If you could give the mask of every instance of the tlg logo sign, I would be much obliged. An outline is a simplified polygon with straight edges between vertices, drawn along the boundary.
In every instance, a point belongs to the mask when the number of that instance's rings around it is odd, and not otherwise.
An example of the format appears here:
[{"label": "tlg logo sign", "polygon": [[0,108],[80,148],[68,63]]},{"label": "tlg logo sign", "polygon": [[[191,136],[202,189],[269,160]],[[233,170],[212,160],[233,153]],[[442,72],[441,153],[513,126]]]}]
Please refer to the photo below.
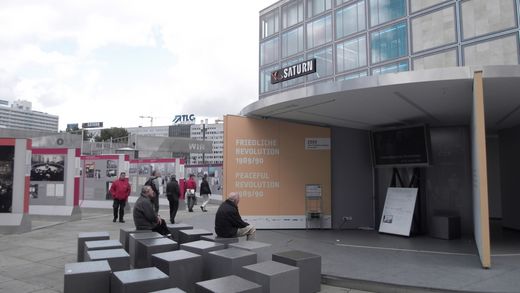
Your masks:
[{"label": "tlg logo sign", "polygon": [[175,124],[180,123],[184,123],[195,122],[195,115],[193,114],[185,114],[181,115],[176,115],[173,120],[172,122]]}]

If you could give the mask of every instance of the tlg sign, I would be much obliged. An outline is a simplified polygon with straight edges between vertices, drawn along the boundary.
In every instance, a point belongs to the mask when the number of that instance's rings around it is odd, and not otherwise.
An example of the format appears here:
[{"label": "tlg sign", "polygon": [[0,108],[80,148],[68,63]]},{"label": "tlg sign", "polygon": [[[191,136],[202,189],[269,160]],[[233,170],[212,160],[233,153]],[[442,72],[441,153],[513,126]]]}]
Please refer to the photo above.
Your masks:
[{"label": "tlg sign", "polygon": [[185,114],[181,115],[176,115],[173,120],[172,122],[175,124],[182,123],[194,123],[195,121],[195,115],[193,114]]}]

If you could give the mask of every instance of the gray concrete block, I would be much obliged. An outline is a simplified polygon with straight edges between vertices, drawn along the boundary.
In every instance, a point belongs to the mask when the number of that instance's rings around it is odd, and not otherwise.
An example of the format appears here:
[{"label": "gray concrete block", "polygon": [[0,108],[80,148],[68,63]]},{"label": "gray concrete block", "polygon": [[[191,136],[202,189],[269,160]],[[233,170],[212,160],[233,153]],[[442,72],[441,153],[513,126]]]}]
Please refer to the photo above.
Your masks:
[{"label": "gray concrete block", "polygon": [[171,288],[163,290],[162,290],[150,292],[151,293],[185,293],[187,292],[183,290],[178,288]]},{"label": "gray concrete block", "polygon": [[123,249],[121,248],[119,249],[98,250],[88,251],[86,255],[86,260],[91,261],[107,260],[109,264],[112,271],[119,271],[126,270],[130,269],[130,257],[128,253]]},{"label": "gray concrete block", "polygon": [[137,240],[145,239],[160,238],[164,238],[164,236],[156,232],[148,232],[144,233],[130,233],[129,238],[129,250],[131,266],[134,267],[136,266],[136,244]]},{"label": "gray concrete block", "polygon": [[168,238],[151,238],[149,239],[141,239],[137,240],[136,245],[136,252],[135,263],[134,268],[141,268],[148,267],[152,266],[151,262],[151,258],[152,254],[177,250],[179,246],[176,242]]},{"label": "gray concrete block", "polygon": [[122,244],[119,241],[115,240],[98,240],[94,241],[86,241],[84,245],[84,250],[85,248],[84,255],[84,259],[86,259],[86,255],[87,251],[96,250],[114,249],[123,248]]},{"label": "gray concrete block", "polygon": [[207,293],[211,292],[220,293],[262,293],[262,286],[258,284],[239,277],[234,275],[224,277],[196,283],[196,293]]},{"label": "gray concrete block", "polygon": [[224,244],[226,249],[227,247],[228,249],[228,245],[232,243],[236,243],[239,242],[239,238],[238,237],[234,237],[228,238],[219,237],[216,235],[204,235],[206,236],[201,236],[201,240],[212,241],[218,243]]},{"label": "gray concrete block", "polygon": [[276,253],[272,254],[272,260],[299,268],[300,292],[305,293],[319,292],[321,289],[321,256],[303,251],[293,250],[284,252]]},{"label": "gray concrete block", "polygon": [[247,266],[244,266],[239,275],[241,277],[258,284],[262,285],[262,292],[270,293],[298,293],[300,289],[299,286],[299,268],[274,261],[267,261]]},{"label": "gray concrete block", "polygon": [[209,270],[208,259],[207,254],[212,251],[216,251],[220,250],[225,249],[225,245],[216,242],[201,240],[185,243],[180,245],[181,249],[195,253],[201,255],[203,258],[203,280],[209,279]]},{"label": "gray concrete block", "polygon": [[152,256],[152,264],[166,274],[169,275],[173,282],[174,287],[177,287],[188,292],[195,292],[195,283],[203,280],[203,260],[202,256],[194,253],[182,250],[176,250],[176,251],[154,254]]},{"label": "gray concrete block", "polygon": [[64,279],[64,293],[88,293],[93,292],[106,293],[110,293],[110,281],[111,269],[107,260],[97,261],[73,263],[65,264]]},{"label": "gray concrete block", "polygon": [[228,247],[231,247],[256,252],[258,261],[264,261],[271,260],[271,252],[270,250],[271,244],[257,241],[239,241],[241,242],[233,243],[229,244]]},{"label": "gray concrete block", "polygon": [[218,278],[231,275],[238,275],[243,266],[245,266],[257,263],[257,254],[254,252],[241,249],[233,248],[229,248],[221,250],[209,252],[206,257],[205,265],[208,269],[209,277],[211,279]]},{"label": "gray concrete block", "polygon": [[129,235],[132,233],[149,233],[153,231],[149,230],[137,230],[134,228],[121,228],[120,231],[119,240],[123,246],[126,251],[129,252]]},{"label": "gray concrete block", "polygon": [[167,227],[172,235],[172,239],[177,242],[179,242],[179,231],[182,230],[188,230],[193,229],[193,226],[191,225],[179,223],[180,224],[167,224]]},{"label": "gray concrete block", "polygon": [[154,267],[139,269],[121,271],[113,273],[111,280],[111,293],[136,293],[147,292],[171,288],[172,286],[171,278],[158,269]]},{"label": "gray concrete block", "polygon": [[78,234],[78,240],[77,257],[77,261],[79,262],[84,261],[84,244],[86,241],[105,240],[109,240],[110,237],[108,232],[102,231],[104,232],[82,232]]},{"label": "gray concrete block", "polygon": [[207,230],[203,229],[190,229],[188,230],[180,230],[179,233],[179,241],[177,241],[181,244],[200,240],[200,237],[206,235],[212,235],[213,233]]}]

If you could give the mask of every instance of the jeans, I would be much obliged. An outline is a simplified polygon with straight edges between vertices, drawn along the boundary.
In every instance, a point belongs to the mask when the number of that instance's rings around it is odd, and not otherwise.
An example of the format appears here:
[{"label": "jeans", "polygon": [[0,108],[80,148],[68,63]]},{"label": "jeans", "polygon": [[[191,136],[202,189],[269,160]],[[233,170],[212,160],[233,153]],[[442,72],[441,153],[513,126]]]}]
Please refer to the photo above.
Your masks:
[{"label": "jeans", "polygon": [[188,204],[188,209],[189,211],[193,211],[193,207],[195,204],[196,199],[195,196],[187,196]]}]

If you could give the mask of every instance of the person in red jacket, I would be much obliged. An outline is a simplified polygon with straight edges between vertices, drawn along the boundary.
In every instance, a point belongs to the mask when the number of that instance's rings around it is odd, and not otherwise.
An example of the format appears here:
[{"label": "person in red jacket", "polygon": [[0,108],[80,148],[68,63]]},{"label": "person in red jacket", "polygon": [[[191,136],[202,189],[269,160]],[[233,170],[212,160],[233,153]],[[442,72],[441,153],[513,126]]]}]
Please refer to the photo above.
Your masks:
[{"label": "person in red jacket", "polygon": [[[126,172],[121,172],[119,178],[113,181],[110,189],[110,193],[113,198],[113,211],[114,215],[113,222],[116,222],[118,215],[119,214],[119,222],[123,223],[125,222],[123,218],[124,216],[124,208],[125,206],[131,191],[131,188],[126,177]],[[118,212],[119,209],[119,213]]]},{"label": "person in red jacket", "polygon": [[195,180],[195,175],[191,173],[189,179],[186,183],[186,196],[188,203],[188,208],[189,212],[193,212],[193,207],[195,203],[196,198],[195,195],[197,187],[197,184]]}]

